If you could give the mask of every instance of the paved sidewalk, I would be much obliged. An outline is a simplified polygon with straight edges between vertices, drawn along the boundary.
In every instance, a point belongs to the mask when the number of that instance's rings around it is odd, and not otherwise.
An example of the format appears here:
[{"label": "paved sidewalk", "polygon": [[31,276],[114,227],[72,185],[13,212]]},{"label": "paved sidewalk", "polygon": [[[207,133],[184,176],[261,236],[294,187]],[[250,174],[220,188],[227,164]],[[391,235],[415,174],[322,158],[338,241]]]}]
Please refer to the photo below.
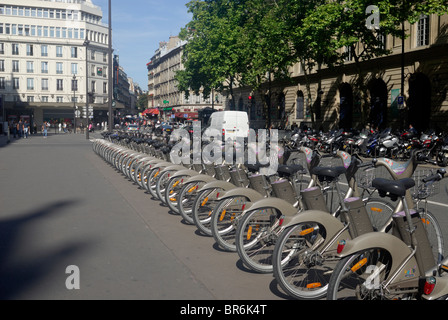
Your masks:
[{"label": "paved sidewalk", "polygon": [[[273,279],[271,274],[263,275],[246,272],[239,263],[237,253],[223,252],[215,248],[213,238],[200,236],[194,232],[195,227],[181,223],[181,217],[169,213],[167,209],[116,171],[92,151],[92,143],[80,134],[50,134],[47,140],[40,136],[16,140],[0,149],[0,299],[108,299],[231,300],[246,299],[265,300],[286,298],[272,285]],[[76,266],[80,272],[80,290],[69,290],[66,286],[66,280],[71,284],[71,273],[65,273],[68,266]],[[90,137],[101,137],[98,132]]]}]

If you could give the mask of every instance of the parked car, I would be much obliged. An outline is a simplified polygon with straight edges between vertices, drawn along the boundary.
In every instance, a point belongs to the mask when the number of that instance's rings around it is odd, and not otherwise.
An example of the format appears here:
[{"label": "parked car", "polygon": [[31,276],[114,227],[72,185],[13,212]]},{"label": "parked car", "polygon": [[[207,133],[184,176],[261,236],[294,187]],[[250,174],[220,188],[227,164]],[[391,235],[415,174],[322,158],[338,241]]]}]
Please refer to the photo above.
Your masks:
[{"label": "parked car", "polygon": [[138,124],[129,124],[126,129],[128,131],[138,131],[139,129],[139,128]]}]

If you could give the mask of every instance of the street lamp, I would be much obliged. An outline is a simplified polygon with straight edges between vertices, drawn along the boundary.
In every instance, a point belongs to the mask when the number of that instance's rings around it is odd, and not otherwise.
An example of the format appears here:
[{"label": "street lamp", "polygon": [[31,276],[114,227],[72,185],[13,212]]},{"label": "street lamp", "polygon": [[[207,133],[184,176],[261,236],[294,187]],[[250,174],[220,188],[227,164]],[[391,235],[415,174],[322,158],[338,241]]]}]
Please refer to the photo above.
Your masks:
[{"label": "street lamp", "polygon": [[85,66],[86,78],[86,84],[85,82],[86,88],[86,100],[85,104],[86,112],[87,123],[86,130],[86,138],[88,141],[89,137],[89,124],[90,120],[89,115],[90,117],[89,110],[89,104],[88,85],[88,46],[90,42],[86,36],[86,38],[84,42],[85,50],[86,68]]},{"label": "street lamp", "polygon": [[108,97],[109,127],[109,132],[112,132],[113,128],[113,123],[114,119],[112,111],[113,87],[113,77],[112,70],[113,72],[112,55],[112,17],[111,10],[112,12],[111,4],[111,0],[109,0],[108,3],[108,41],[109,39],[108,48]]},{"label": "street lamp", "polygon": [[72,80],[73,99],[73,103],[74,107],[73,128],[75,134],[76,132],[76,91],[77,89],[76,76],[74,73]]}]

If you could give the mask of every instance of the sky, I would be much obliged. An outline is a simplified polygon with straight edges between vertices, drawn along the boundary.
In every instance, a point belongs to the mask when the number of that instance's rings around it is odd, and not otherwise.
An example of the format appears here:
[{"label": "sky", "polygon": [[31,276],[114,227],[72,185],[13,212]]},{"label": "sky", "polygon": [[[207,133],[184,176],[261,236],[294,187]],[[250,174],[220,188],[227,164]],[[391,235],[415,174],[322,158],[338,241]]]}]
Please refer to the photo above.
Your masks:
[{"label": "sky", "polygon": [[[138,83],[143,90],[147,90],[147,83],[148,85],[146,64],[150,61],[155,52],[158,48],[161,41],[168,41],[170,36],[178,35],[180,31],[191,19],[191,15],[188,11],[186,4],[191,0],[111,0],[112,16],[112,45],[114,50],[114,54],[118,54],[120,59],[120,64],[128,76],[132,78],[134,82]],[[101,8],[103,12],[103,22],[108,24],[108,0],[92,0],[93,3]]]}]

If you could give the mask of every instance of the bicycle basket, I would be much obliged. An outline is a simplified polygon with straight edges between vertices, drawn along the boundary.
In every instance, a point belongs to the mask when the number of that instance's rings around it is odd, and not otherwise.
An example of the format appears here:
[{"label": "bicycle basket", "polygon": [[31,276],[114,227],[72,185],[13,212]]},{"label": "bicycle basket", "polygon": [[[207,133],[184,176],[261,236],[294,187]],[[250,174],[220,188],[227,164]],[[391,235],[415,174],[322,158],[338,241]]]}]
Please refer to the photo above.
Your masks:
[{"label": "bicycle basket", "polygon": [[367,189],[372,188],[372,182],[376,177],[376,169],[374,168],[368,168],[364,170],[358,170],[356,174],[356,179],[357,183],[360,188]]},{"label": "bicycle basket", "polygon": [[439,193],[440,187],[440,181],[425,183],[422,181],[424,178],[435,174],[436,172],[435,170],[425,169],[423,170],[418,170],[414,173],[413,178],[415,181],[415,186],[411,192],[414,199],[425,199],[435,195]]}]

